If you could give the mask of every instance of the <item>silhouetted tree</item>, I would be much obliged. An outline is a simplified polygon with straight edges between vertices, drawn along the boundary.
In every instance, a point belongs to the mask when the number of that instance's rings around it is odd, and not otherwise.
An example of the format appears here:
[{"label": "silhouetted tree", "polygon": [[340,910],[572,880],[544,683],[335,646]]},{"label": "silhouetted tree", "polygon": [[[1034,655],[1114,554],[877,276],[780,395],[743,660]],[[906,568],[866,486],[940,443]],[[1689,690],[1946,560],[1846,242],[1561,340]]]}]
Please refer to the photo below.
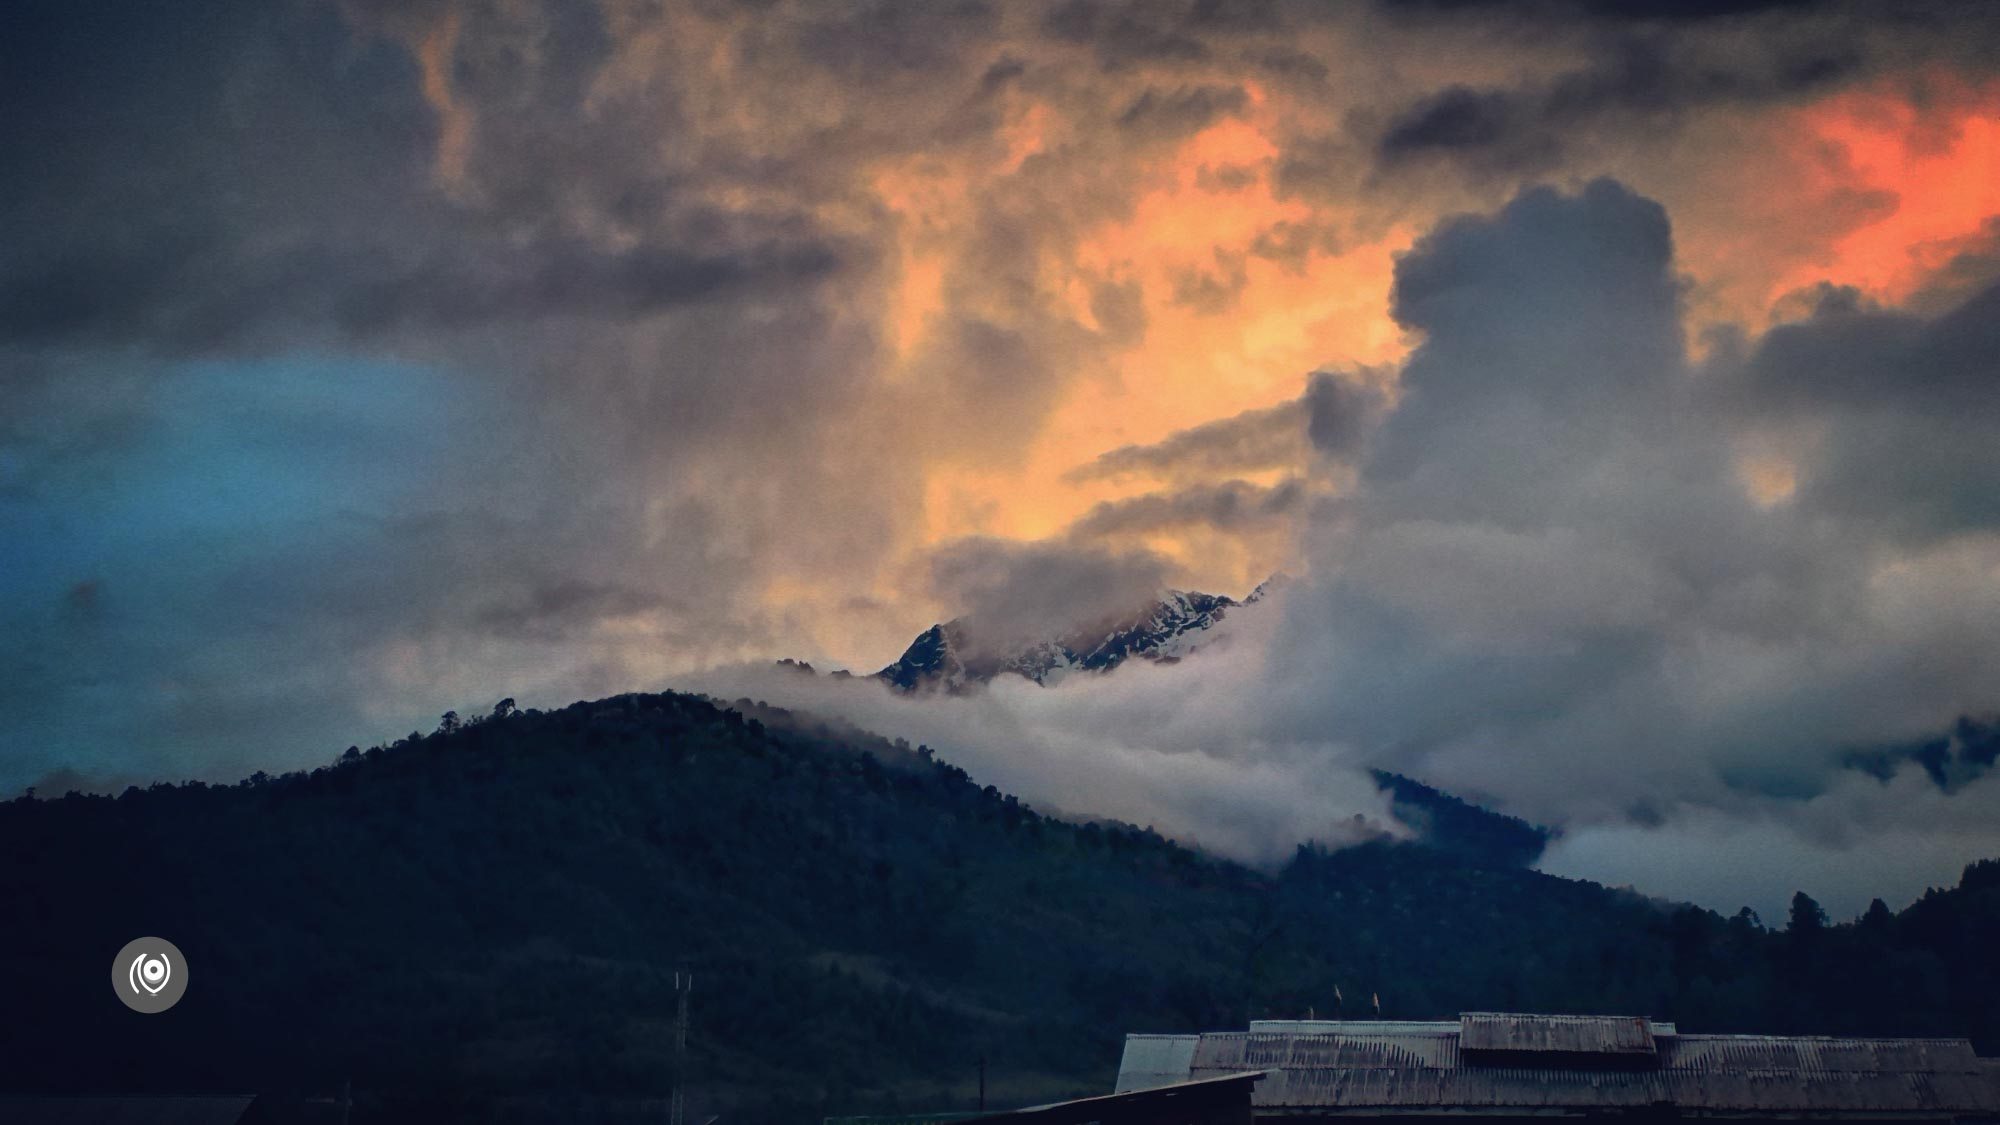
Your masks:
[{"label": "silhouetted tree", "polygon": [[1787,933],[1797,938],[1808,939],[1816,936],[1826,928],[1829,920],[1827,914],[1817,902],[1804,892],[1795,892],[1791,901]]}]

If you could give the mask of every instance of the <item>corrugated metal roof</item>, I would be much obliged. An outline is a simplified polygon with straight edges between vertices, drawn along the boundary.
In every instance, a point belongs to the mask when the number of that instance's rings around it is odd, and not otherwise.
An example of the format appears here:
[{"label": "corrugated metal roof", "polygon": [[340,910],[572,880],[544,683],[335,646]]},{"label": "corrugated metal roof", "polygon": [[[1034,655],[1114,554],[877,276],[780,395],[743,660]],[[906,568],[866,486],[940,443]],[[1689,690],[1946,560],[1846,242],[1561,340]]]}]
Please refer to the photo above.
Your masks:
[{"label": "corrugated metal roof", "polygon": [[958,1121],[969,1121],[975,1117],[984,1117],[984,1113],[965,1111],[962,1113],[863,1113],[857,1117],[822,1117],[819,1125],[953,1125]]},{"label": "corrugated metal roof", "polygon": [[[1973,1115],[2000,1116],[2000,1066],[1978,1056],[1965,1039],[1914,1039],[1677,1035],[1670,1025],[1652,1025],[1656,1054],[1630,1070],[1634,1052],[1587,1050],[1574,1054],[1578,1062],[1546,1066],[1480,1063],[1511,1056],[1472,1049],[1461,1055],[1462,1030],[1454,1025],[1416,1024],[1393,1030],[1380,1021],[1291,1021],[1312,1031],[1264,1030],[1284,1024],[1269,1020],[1250,1031],[1132,1038],[1118,1088],[1141,1088],[1135,1083],[1208,1078],[1259,1069],[1270,1075],[1255,1091],[1254,1105],[1276,1109],[1366,1112],[1372,1109],[1583,1110],[1670,1106],[1689,1111]],[[1625,1031],[1585,1026],[1569,1042],[1623,1044]],[[1551,1051],[1541,1046],[1496,1048],[1528,1058]],[[1549,1041],[1519,1037],[1496,1040],[1511,1043]],[[1176,1070],[1182,1052],[1187,1052],[1187,1071]]]},{"label": "corrugated metal roof", "polygon": [[[1248,1030],[1253,1033],[1456,1036],[1460,1033],[1464,1016],[1456,1020],[1416,1021],[1366,1020],[1252,1020]],[[1656,1039],[1678,1035],[1677,1026],[1671,1021],[1648,1020],[1653,1035]],[[1579,1017],[1584,1018],[1630,1018],[1626,1017]]]},{"label": "corrugated metal roof", "polygon": [[1296,1035],[1253,1033],[1212,1033],[1201,1036],[1192,1061],[1194,1071],[1263,1067],[1283,1068],[1334,1067],[1369,1069],[1424,1068],[1456,1068],[1459,1064],[1456,1035]]},{"label": "corrugated metal roof", "polygon": [[1517,1014],[1511,1013],[1478,1012],[1461,1015],[1460,1050],[1574,1054],[1652,1055],[1655,1051],[1654,1035],[1647,1019],[1640,1017]]},{"label": "corrugated metal roof", "polygon": [[1407,1035],[1456,1035],[1460,1029],[1460,1020],[1422,1021],[1360,1020],[1252,1020],[1249,1025],[1249,1032],[1257,1033],[1380,1035],[1384,1034]]},{"label": "corrugated metal roof", "polygon": [[1748,1071],[1706,1073],[1528,1068],[1486,1068],[1402,1070],[1317,1068],[1276,1070],[1254,1091],[1253,1106],[1358,1110],[1430,1108],[1576,1110],[1662,1106],[1717,1112],[1899,1112],[1991,1114],[2000,1108],[1989,1079],[1976,1075],[1863,1074],[1850,1072]]},{"label": "corrugated metal roof", "polygon": [[1915,1039],[1753,1036],[1749,1035],[1682,1036],[1660,1044],[1660,1067],[1664,1070],[1708,1072],[1735,1070],[1791,1070],[1815,1073],[1942,1073],[1977,1074],[1984,1070],[1983,1062],[1966,1039]]},{"label": "corrugated metal roof", "polygon": [[1203,1037],[1197,1034],[1154,1035],[1127,1035],[1115,1091],[1121,1093],[1157,1088],[1189,1080],[1196,1046]]}]

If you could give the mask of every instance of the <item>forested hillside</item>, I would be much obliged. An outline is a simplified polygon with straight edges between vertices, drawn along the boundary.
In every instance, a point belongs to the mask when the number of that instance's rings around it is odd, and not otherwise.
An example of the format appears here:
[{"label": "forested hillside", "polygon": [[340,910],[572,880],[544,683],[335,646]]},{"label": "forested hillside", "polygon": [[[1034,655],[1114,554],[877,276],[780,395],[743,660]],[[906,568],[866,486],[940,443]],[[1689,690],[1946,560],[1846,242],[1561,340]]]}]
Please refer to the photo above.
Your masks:
[{"label": "forested hillside", "polygon": [[[1143,829],[1048,820],[930,753],[777,713],[666,694],[624,696],[546,713],[496,710],[301,775],[0,803],[0,961],[8,970],[0,1090],[329,1091],[352,1079],[358,1120],[502,1119],[558,1108],[582,1121],[638,1111],[668,1092],[675,969],[694,971],[690,1115],[773,1123],[864,1110],[968,1108],[982,1056],[996,1105],[1108,1090],[1124,1032],[1228,1028],[1254,1017],[1332,1013],[1337,988],[1354,1016],[1379,992],[1384,1016],[1425,1018],[1477,1007],[1650,1013],[1693,1029],[1971,1033],[2000,1048],[1991,936],[2000,932],[2000,864],[1975,865],[1960,888],[1847,925],[1829,925],[1805,899],[1782,930],[1536,873],[1454,849],[1380,843],[1332,852],[1306,847],[1279,873],[1259,873],[1188,850]],[[149,933],[175,940],[191,962],[187,999],[158,1018],[127,1013],[107,988],[107,961],[126,940]]]}]

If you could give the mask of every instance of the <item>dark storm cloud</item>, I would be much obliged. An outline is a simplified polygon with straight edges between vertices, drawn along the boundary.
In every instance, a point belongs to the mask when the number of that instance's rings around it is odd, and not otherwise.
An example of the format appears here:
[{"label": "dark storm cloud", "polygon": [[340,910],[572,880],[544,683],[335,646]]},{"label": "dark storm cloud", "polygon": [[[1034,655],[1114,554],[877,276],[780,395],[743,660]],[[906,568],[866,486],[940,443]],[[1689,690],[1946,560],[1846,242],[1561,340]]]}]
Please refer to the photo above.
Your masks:
[{"label": "dark storm cloud", "polygon": [[[633,164],[627,128],[639,124],[617,111],[580,115],[581,80],[602,52],[601,31],[571,16],[538,26],[536,69],[503,58],[458,68],[468,104],[490,83],[529,84],[542,100],[482,119],[477,163],[483,207],[453,208],[431,186],[437,127],[401,48],[383,39],[354,40],[332,11],[306,6],[288,23],[284,6],[219,5],[198,21],[167,20],[160,26],[89,26],[90,11],[27,20],[26,33],[8,37],[38,97],[9,117],[18,150],[46,153],[44,160],[11,163],[0,196],[0,226],[13,252],[0,273],[0,337],[28,345],[132,343],[188,353],[274,345],[336,330],[366,341],[386,331],[509,327],[541,317],[632,318],[754,287],[810,283],[840,266],[843,252],[798,212],[724,215],[701,203],[698,190]],[[636,243],[609,247],[602,236],[559,225],[557,193],[654,216]],[[158,34],[135,64],[43,73],[49,58],[118,51]]]},{"label": "dark storm cloud", "polygon": [[1319,372],[1311,376],[1303,399],[1306,415],[1306,433],[1314,448],[1324,455],[1349,460],[1358,455],[1381,418],[1386,406],[1383,394],[1377,385],[1340,377],[1327,372]]},{"label": "dark storm cloud", "polygon": [[1514,88],[1447,87],[1402,109],[1384,127],[1375,145],[1379,161],[1389,170],[1429,159],[1450,159],[1489,173],[1531,173],[1555,166],[1575,135],[1599,128],[1670,123],[1696,110],[1723,105],[1751,105],[1806,96],[1858,74],[1864,63],[1856,47],[1844,41],[1789,34],[1748,57],[1655,33],[1617,35],[1592,47],[1597,58],[1546,83]]},{"label": "dark storm cloud", "polygon": [[1957,721],[1945,733],[1910,744],[1850,753],[1843,761],[1848,767],[1867,773],[1885,783],[1892,781],[1906,765],[1915,764],[1943,792],[1952,793],[1987,774],[2000,760],[2000,722],[1964,716]]},{"label": "dark storm cloud", "polygon": [[1155,138],[1175,138],[1198,131],[1222,117],[1239,112],[1247,102],[1247,95],[1241,87],[1209,85],[1166,90],[1148,89],[1131,102],[1116,120],[1121,127]]},{"label": "dark storm cloud", "polygon": [[559,639],[571,633],[588,633],[594,625],[606,620],[685,608],[680,604],[655,592],[602,581],[579,580],[565,576],[550,576],[544,580],[528,583],[513,596],[499,599],[477,612],[479,618],[499,632],[518,631],[525,635]]},{"label": "dark storm cloud", "polygon": [[1726,383],[1752,418],[1777,427],[1811,427],[1816,437],[1802,448],[1797,504],[1816,512],[1891,529],[1899,536],[1926,539],[2000,527],[2000,456],[1994,443],[1996,419],[2000,419],[2000,284],[1977,292],[1959,306],[1931,319],[1901,311],[1866,307],[1852,293],[1828,292],[1809,319],[1773,328]]},{"label": "dark storm cloud", "polygon": [[422,179],[429,128],[421,103],[384,95],[410,75],[408,64],[389,49],[344,55],[333,47],[342,32],[331,10],[293,25],[283,20],[283,6],[224,3],[190,17],[155,6],[34,5],[10,26],[3,69],[21,87],[0,124],[0,145],[36,158],[8,161],[0,173],[0,233],[10,248],[0,280],[8,336],[36,340],[69,340],[108,327],[128,339],[143,335],[165,308],[181,308],[185,334],[205,337],[230,331],[228,309],[215,307],[212,296],[258,299],[267,288],[289,289],[305,273],[334,264],[336,247],[366,227],[339,215],[343,206],[381,207]]},{"label": "dark storm cloud", "polygon": [[[1522,194],[1498,213],[1447,220],[1398,264],[1392,304],[1398,320],[1425,338],[1403,367],[1399,402],[1369,443],[1349,526],[1330,528],[1326,550],[1339,562],[1327,604],[1344,619],[1336,628],[1402,654],[1380,695],[1403,696],[1401,708],[1358,700],[1350,723],[1398,725],[1407,706],[1427,714],[1433,738],[1465,736],[1450,723],[1514,722],[1589,699],[1655,658],[1658,629],[1685,595],[1679,569],[1660,557],[1677,532],[1652,520],[1668,504],[1699,504],[1704,519],[1741,507],[1718,468],[1700,465],[1701,438],[1677,399],[1684,390],[1669,227],[1659,206],[1610,181],[1598,181],[1574,197],[1542,188]],[[1656,471],[1694,474],[1679,497],[1651,496]],[[1418,697],[1450,696],[1449,705],[1417,706]]]},{"label": "dark storm cloud", "polygon": [[1164,3],[1147,0],[1056,0],[1043,14],[1041,25],[1045,33],[1064,41],[1093,43],[1106,63],[1127,63],[1140,59],[1188,61],[1204,58],[1212,41],[1283,31],[1293,22],[1282,0],[1173,0]]},{"label": "dark storm cloud", "polygon": [[1100,455],[1096,460],[1071,472],[1073,480],[1104,479],[1139,473],[1170,478],[1187,474],[1208,476],[1286,467],[1298,463],[1305,423],[1298,401],[1243,413],[1182,431],[1154,444],[1122,446]]},{"label": "dark storm cloud", "polygon": [[859,75],[886,72],[930,72],[961,65],[969,50],[987,40],[997,25],[997,11],[983,0],[949,0],[920,4],[899,3],[894,0],[871,0],[867,2],[841,6],[808,23],[799,36],[807,57],[834,69]]},{"label": "dark storm cloud", "polygon": [[1256,409],[1180,431],[1154,444],[1119,446],[1067,475],[1073,482],[1143,475],[1172,480],[1205,480],[1272,469],[1304,470],[1311,447],[1328,456],[1347,458],[1357,454],[1385,407],[1381,391],[1350,377],[1319,371],[1308,378],[1307,389],[1301,397],[1269,408]]},{"label": "dark storm cloud", "polygon": [[[1391,298],[1393,316],[1403,325],[1426,334],[1425,342],[1405,370],[1406,390],[1420,396],[1434,385],[1469,395],[1530,395],[1552,384],[1583,388],[1657,377],[1659,362],[1677,356],[1677,285],[1671,273],[1672,237],[1665,209],[1611,180],[1599,179],[1574,197],[1544,186],[1522,192],[1496,216],[1466,215],[1445,220],[1397,263]],[[1518,363],[1540,354],[1550,344],[1591,356],[1598,364],[1541,364],[1521,372],[1533,382],[1498,379],[1467,361],[1475,347],[1502,347],[1498,362]],[[1541,323],[1556,314],[1575,321],[1561,340],[1539,340]],[[1614,338],[1636,346],[1623,349],[1609,347]],[[1400,425],[1409,416],[1400,409],[1395,417]]]},{"label": "dark storm cloud", "polygon": [[1574,198],[1543,187],[1522,194],[1495,217],[1471,216],[1445,221],[1398,264],[1392,295],[1394,316],[1426,339],[1403,367],[1399,404],[1376,436],[1362,470],[1365,483],[1406,518],[1482,519],[1504,527],[1531,526],[1575,501],[1617,507],[1629,501],[1604,492],[1595,474],[1655,442],[1654,434],[1679,416],[1681,337],[1669,226],[1663,208],[1610,181],[1596,181]]},{"label": "dark storm cloud", "polygon": [[1270,488],[1239,480],[1099,503],[1070,526],[1070,535],[1091,538],[1144,535],[1193,527],[1232,533],[1252,532],[1284,527],[1302,511],[1309,496],[1303,481],[1290,478]]},{"label": "dark storm cloud", "polygon": [[1865,410],[1895,408],[1942,414],[2000,410],[2000,379],[1996,379],[1991,361],[2000,348],[2000,285],[1973,294],[1964,304],[1930,320],[1899,311],[1870,307],[1852,290],[1826,290],[1810,319],[1776,327],[1761,339],[1744,374],[1743,391],[1759,405],[1775,411]]},{"label": "dark storm cloud", "polygon": [[1768,12],[1802,12],[1816,8],[1840,7],[1836,0],[1375,0],[1383,9],[1403,15],[1433,17],[1493,13],[1549,19],[1564,19],[1585,16],[1617,21],[1642,21],[1659,20],[1698,21]]},{"label": "dark storm cloud", "polygon": [[1280,29],[1285,25],[1281,15],[1282,3],[1278,0],[1195,0],[1189,12],[1190,24],[1197,28],[1219,32],[1269,31]]},{"label": "dark storm cloud", "polygon": [[[611,47],[595,9],[435,5],[214,5],[197,18],[101,19],[89,5],[30,15],[8,42],[30,75],[32,113],[6,115],[24,150],[45,154],[43,161],[10,163],[0,216],[12,252],[0,272],[0,335],[25,348],[120,345],[183,355],[355,346],[437,354],[441,338],[477,334],[480,345],[453,358],[535,373],[573,365],[576,325],[544,331],[548,319],[617,328],[690,311],[712,333],[751,296],[791,325],[813,324],[818,282],[868,266],[866,250],[821,231],[805,195],[836,182],[794,154],[738,151],[719,144],[662,158],[635,138],[690,133],[684,96],[656,86],[637,98],[591,90]],[[902,58],[902,42],[942,51],[947,24],[969,42],[983,33],[971,7],[878,8],[858,15],[876,31],[863,38]],[[732,386],[755,384],[686,350],[650,355],[626,346],[623,373],[634,389],[675,358],[681,384],[709,381],[704,398],[726,404]],[[775,178],[799,191],[752,207],[717,205],[715,195]],[[841,50],[827,35],[802,31],[783,48]],[[443,162],[462,132],[462,168]],[[425,74],[431,53],[450,55]],[[57,362],[46,349],[30,367]]]},{"label": "dark storm cloud", "polygon": [[1376,185],[1446,193],[1471,190],[1482,201],[1531,179],[1602,172],[1633,152],[1728,119],[1748,121],[1769,108],[1808,105],[1841,91],[1891,83],[1911,87],[1915,104],[1950,100],[1953,79],[1985,74],[2000,42],[2000,8],[1964,0],[1882,5],[1836,0],[1796,3],[1425,3],[1387,3],[1388,26],[1417,39],[1431,38],[1473,59],[1482,55],[1458,37],[1473,35],[1513,44],[1523,62],[1509,77],[1451,77],[1415,87],[1402,82],[1352,108],[1342,129],[1304,133],[1288,144],[1279,179],[1286,192],[1312,198],[1332,184],[1348,185],[1347,168],[1365,166]]},{"label": "dark storm cloud", "polygon": [[1394,162],[1413,155],[1440,150],[1465,150],[1527,147],[1530,151],[1510,153],[1510,160],[1526,164],[1544,164],[1555,157],[1555,148],[1547,138],[1538,137],[1522,146],[1512,135],[1522,128],[1516,96],[1501,90],[1478,90],[1456,85],[1417,103],[1391,122],[1378,144],[1383,159]]},{"label": "dark storm cloud", "polygon": [[514,324],[540,317],[565,316],[613,320],[641,317],[680,305],[713,300],[750,289],[776,293],[832,275],[841,263],[836,249],[807,232],[788,242],[782,235],[762,243],[703,253],[699,239],[614,251],[559,237],[503,250],[477,261],[427,260],[401,275],[358,286],[338,297],[336,306],[340,321],[362,332],[386,327],[459,328],[490,323]]},{"label": "dark storm cloud", "polygon": [[27,345],[139,343],[181,353],[268,347],[279,337],[311,336],[335,326],[356,341],[369,342],[396,331],[507,326],[546,317],[633,318],[750,289],[777,290],[829,276],[840,264],[837,250],[810,237],[706,254],[692,246],[656,246],[609,252],[554,234],[526,243],[482,247],[444,244],[411,259],[407,243],[364,247],[302,246],[270,254],[222,237],[210,241],[165,239],[127,256],[116,248],[79,245],[28,273],[0,280],[0,336]]},{"label": "dark storm cloud", "polygon": [[1698,32],[1732,32],[1831,20],[1853,19],[1866,26],[1876,26],[1915,36],[1971,29],[1991,19],[1991,8],[1980,0],[1910,0],[1890,6],[1864,0],[1375,0],[1375,8],[1414,26],[1477,20],[1490,26],[1538,29],[1582,24],[1619,28],[1640,26]]},{"label": "dark storm cloud", "polygon": [[1062,0],[1049,8],[1042,21],[1043,31],[1058,41],[1091,45],[1101,66],[1111,71],[1149,62],[1194,63],[1208,59],[1210,50],[1190,25],[1191,10],[1182,4],[1154,4],[1136,0]]},{"label": "dark storm cloud", "polygon": [[1309,85],[1325,82],[1331,72],[1326,64],[1309,53],[1282,47],[1270,47],[1251,51],[1246,60],[1262,71],[1289,80]]}]

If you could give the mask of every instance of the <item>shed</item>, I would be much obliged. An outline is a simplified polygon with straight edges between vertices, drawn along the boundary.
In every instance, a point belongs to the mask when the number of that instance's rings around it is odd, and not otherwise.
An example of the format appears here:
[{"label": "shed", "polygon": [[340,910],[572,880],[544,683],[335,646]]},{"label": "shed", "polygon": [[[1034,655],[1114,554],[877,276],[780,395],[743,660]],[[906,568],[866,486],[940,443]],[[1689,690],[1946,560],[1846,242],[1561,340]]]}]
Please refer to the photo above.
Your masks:
[{"label": "shed", "polygon": [[[1249,1031],[1130,1038],[1117,1089],[1132,1092],[1157,1082],[1208,1078],[1254,1070],[1268,1074],[1251,1097],[1255,1116],[1353,1120],[1448,1116],[1716,1118],[1892,1122],[2000,1121],[2000,1073],[1962,1038],[1908,1039],[1741,1035],[1681,1035],[1673,1025],[1636,1018],[1468,1013],[1455,1021],[1294,1021],[1254,1024]],[[1172,1065],[1185,1051],[1187,1071]]]}]

